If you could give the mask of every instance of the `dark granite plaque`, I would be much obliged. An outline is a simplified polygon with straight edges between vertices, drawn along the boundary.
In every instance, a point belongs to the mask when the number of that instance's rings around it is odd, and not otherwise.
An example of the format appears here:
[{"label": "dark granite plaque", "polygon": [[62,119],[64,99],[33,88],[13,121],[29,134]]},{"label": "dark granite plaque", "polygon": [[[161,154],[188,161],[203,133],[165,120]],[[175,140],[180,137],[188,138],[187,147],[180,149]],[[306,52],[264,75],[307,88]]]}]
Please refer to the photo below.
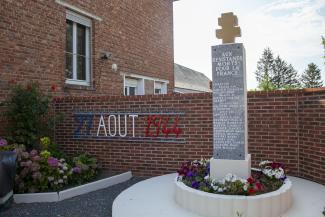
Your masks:
[{"label": "dark granite plaque", "polygon": [[225,44],[212,47],[213,84],[213,108],[214,152],[213,158],[219,159],[244,160],[247,154],[247,102],[246,79],[245,52],[243,45],[244,44],[237,43],[233,44]]}]

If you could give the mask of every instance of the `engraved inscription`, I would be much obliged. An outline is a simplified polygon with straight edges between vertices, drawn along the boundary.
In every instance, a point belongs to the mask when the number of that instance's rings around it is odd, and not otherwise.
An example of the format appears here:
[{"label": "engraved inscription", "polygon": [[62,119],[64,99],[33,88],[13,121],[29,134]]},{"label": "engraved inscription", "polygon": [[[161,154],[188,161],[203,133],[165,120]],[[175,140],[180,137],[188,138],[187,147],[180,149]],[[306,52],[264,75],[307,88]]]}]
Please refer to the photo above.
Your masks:
[{"label": "engraved inscription", "polygon": [[212,48],[213,81],[213,101],[214,135],[214,158],[221,159],[245,159],[246,131],[246,96],[244,52],[242,44],[232,44],[230,45],[219,45]]}]

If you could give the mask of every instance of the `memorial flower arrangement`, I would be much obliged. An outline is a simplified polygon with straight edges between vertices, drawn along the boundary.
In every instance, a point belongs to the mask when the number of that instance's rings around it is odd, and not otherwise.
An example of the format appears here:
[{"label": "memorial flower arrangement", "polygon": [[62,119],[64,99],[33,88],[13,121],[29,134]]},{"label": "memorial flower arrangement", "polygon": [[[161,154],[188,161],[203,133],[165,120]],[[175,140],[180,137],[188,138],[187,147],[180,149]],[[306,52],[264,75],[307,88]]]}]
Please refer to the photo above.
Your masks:
[{"label": "memorial flower arrangement", "polygon": [[191,162],[183,163],[181,167],[178,171],[178,181],[182,182],[186,185],[192,188],[211,193],[219,194],[234,195],[246,195],[248,196],[261,194],[277,190],[282,186],[286,178],[285,170],[282,164],[274,162],[268,161],[264,161],[260,163],[260,169],[252,171],[252,176],[247,179],[245,179],[238,177],[234,174],[227,174],[223,179],[219,180],[211,179],[209,175],[210,173],[210,165],[209,160],[203,160],[198,161],[198,160]]}]

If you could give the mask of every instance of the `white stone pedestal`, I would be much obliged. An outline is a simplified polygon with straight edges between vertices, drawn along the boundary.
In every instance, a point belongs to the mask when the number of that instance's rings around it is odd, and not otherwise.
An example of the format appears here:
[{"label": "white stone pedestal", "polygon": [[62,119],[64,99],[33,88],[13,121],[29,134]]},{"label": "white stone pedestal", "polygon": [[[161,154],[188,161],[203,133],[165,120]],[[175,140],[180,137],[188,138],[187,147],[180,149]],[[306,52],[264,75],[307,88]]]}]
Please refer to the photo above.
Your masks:
[{"label": "white stone pedestal", "polygon": [[211,158],[210,163],[210,175],[211,179],[215,179],[219,180],[224,178],[228,173],[234,174],[239,177],[242,178],[246,179],[250,177],[251,175],[251,154],[247,154],[245,160],[235,160],[221,159],[217,159]]}]

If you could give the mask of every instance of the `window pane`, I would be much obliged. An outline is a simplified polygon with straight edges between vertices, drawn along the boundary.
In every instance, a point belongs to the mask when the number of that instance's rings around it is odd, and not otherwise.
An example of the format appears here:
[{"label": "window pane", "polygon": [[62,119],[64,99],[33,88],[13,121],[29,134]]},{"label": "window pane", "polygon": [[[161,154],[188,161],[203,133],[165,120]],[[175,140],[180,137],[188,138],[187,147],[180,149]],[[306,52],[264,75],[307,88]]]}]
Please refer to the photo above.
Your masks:
[{"label": "window pane", "polygon": [[86,80],[86,63],[85,65],[86,58],[82,56],[77,56],[77,80]]},{"label": "window pane", "polygon": [[127,96],[128,95],[127,90],[129,88],[125,87],[124,91],[124,95]]},{"label": "window pane", "polygon": [[85,55],[86,49],[86,27],[82,25],[78,24],[77,25],[77,54],[82,55],[86,56]]},{"label": "window pane", "polygon": [[72,21],[68,20],[66,20],[66,52],[74,53],[73,52],[73,25]]},{"label": "window pane", "polygon": [[155,89],[155,94],[161,94],[161,89]]},{"label": "window pane", "polygon": [[132,96],[136,95],[136,88],[134,87],[129,87],[129,95]]},{"label": "window pane", "polygon": [[65,74],[66,78],[71,79],[73,79],[73,55],[69,53],[66,53],[66,58],[65,62],[66,62],[65,70]]}]

